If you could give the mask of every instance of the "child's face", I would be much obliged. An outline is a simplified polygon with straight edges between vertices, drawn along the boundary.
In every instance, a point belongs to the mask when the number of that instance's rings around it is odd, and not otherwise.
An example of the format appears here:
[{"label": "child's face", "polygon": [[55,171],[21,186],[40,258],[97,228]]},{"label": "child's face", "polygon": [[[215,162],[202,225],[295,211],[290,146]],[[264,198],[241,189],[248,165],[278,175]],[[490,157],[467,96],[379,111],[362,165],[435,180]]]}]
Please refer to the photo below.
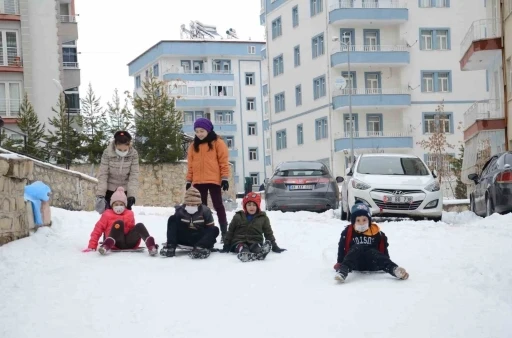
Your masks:
[{"label": "child's face", "polygon": [[205,129],[201,128],[195,128],[195,135],[201,140],[203,140],[208,134],[208,133]]},{"label": "child's face", "polygon": [[368,225],[369,221],[369,219],[365,216],[357,216],[355,220],[355,224],[353,225]]},{"label": "child's face", "polygon": [[123,207],[125,206],[123,202],[119,201],[117,201],[113,203],[112,206],[113,207],[119,206],[123,206]]},{"label": "child's face", "polygon": [[257,212],[258,208],[255,202],[248,202],[246,205],[246,209],[249,214],[253,215]]}]

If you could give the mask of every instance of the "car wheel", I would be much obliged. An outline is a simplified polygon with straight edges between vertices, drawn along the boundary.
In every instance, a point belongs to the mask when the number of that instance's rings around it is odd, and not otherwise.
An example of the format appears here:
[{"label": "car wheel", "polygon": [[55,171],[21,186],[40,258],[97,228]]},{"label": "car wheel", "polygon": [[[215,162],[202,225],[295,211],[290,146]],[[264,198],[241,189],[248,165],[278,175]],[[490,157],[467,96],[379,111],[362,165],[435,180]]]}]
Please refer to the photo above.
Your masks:
[{"label": "car wheel", "polygon": [[438,216],[440,217],[431,217],[427,218],[428,220],[436,222],[440,222],[442,220],[442,216]]},{"label": "car wheel", "polygon": [[341,206],[341,217],[340,219],[344,221],[347,220],[347,211],[346,213],[343,209],[343,206]]},{"label": "car wheel", "polygon": [[494,211],[493,207],[492,202],[489,196],[487,196],[486,199],[486,217],[487,217],[491,216],[494,212]]},{"label": "car wheel", "polygon": [[470,211],[476,214],[475,209],[474,201],[471,197],[470,199]]}]

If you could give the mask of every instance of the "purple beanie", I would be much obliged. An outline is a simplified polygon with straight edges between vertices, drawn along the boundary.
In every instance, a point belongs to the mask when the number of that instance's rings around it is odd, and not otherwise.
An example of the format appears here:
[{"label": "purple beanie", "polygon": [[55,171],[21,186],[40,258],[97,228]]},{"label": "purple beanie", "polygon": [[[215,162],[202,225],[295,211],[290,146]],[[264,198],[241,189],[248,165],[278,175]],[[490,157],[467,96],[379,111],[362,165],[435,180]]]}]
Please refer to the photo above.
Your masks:
[{"label": "purple beanie", "polygon": [[200,118],[196,120],[194,124],[194,129],[199,128],[205,129],[208,133],[212,131],[214,129],[213,125],[210,120],[209,120],[205,118]]}]

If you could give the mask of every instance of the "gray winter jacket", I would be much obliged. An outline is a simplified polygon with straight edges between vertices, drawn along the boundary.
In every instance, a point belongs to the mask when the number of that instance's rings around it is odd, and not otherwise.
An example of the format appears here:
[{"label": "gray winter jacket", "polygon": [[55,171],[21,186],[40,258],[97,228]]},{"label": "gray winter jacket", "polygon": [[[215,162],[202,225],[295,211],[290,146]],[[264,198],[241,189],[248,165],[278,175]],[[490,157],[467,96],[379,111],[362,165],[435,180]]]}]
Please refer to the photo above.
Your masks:
[{"label": "gray winter jacket", "polygon": [[139,181],[139,157],[137,151],[131,146],[128,153],[124,158],[116,154],[114,142],[113,140],[104,151],[102,157],[97,179],[98,179],[98,183],[96,193],[97,196],[105,196],[106,190],[115,191],[120,185],[126,190],[128,197],[137,197]]}]

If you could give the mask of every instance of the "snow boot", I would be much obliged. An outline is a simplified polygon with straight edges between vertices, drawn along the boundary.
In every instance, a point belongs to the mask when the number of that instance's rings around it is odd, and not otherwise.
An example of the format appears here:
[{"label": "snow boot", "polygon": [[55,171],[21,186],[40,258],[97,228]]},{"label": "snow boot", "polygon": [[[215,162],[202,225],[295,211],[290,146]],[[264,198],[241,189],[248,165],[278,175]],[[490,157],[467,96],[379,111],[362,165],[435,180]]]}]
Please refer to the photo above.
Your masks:
[{"label": "snow boot", "polygon": [[226,235],[226,232],[222,232],[221,235],[220,243],[223,244],[224,244],[224,240]]},{"label": "snow boot", "polygon": [[336,272],[335,276],[335,280],[344,283],[348,275],[349,272],[349,268],[347,266],[343,265],[341,265],[339,269]]},{"label": "snow boot", "polygon": [[115,244],[115,240],[111,237],[109,237],[105,239],[105,240],[98,250],[101,255],[104,255],[111,251]]},{"label": "snow boot", "polygon": [[163,245],[161,250],[160,251],[160,255],[164,257],[173,257],[175,256],[176,246],[172,245]]},{"label": "snow boot", "polygon": [[253,254],[255,259],[258,260],[264,260],[272,248],[271,242],[267,240],[263,243],[262,247],[259,243],[251,245],[250,250]]},{"label": "snow boot", "polygon": [[239,244],[236,249],[238,259],[243,262],[248,262],[254,259],[254,254],[252,253],[251,252],[248,246],[244,244]]},{"label": "snow boot", "polygon": [[197,247],[196,247],[189,253],[189,257],[193,259],[205,259],[209,257],[210,255],[210,250],[205,248]]},{"label": "snow boot", "polygon": [[158,245],[155,244],[155,242],[154,237],[150,236],[146,238],[145,243],[148,250],[150,256],[155,256],[158,252]]},{"label": "snow boot", "polygon": [[401,267],[396,267],[393,271],[393,275],[398,278],[402,280],[407,280],[409,277],[409,275],[405,269]]}]

